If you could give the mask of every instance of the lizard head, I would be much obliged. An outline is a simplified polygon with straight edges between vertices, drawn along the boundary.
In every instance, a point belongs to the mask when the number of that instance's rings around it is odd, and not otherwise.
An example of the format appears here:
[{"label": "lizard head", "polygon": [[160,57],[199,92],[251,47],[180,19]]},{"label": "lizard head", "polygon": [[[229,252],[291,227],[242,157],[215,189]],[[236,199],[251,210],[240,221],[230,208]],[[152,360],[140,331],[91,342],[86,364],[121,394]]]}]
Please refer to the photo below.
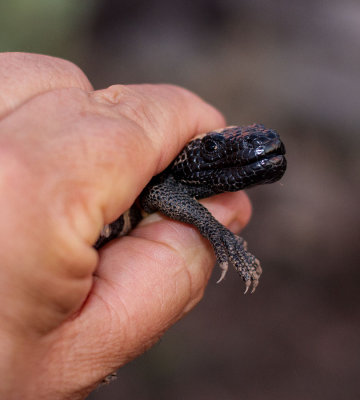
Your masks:
[{"label": "lizard head", "polygon": [[254,185],[275,182],[282,177],[286,169],[285,148],[276,131],[266,129],[263,125],[256,124],[246,127],[235,126],[211,132],[201,137],[197,137],[186,146],[174,161],[170,168],[173,175],[176,179],[187,185],[202,187],[214,193],[219,193],[229,191],[237,191]]}]

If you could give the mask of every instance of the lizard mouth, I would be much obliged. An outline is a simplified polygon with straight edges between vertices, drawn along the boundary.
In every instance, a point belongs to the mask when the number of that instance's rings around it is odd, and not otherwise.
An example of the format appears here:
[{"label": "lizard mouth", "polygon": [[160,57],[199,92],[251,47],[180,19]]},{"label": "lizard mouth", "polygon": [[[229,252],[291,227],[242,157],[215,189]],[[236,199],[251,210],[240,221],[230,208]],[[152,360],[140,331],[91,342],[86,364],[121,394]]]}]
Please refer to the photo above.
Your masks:
[{"label": "lizard mouth", "polygon": [[266,160],[271,160],[275,164],[281,162],[284,158],[285,152],[286,152],[284,144],[279,140],[275,140],[263,145],[258,146],[252,150],[249,156],[245,162],[245,165],[247,165]]},{"label": "lizard mouth", "polygon": [[218,173],[224,177],[221,180],[234,186],[227,190],[234,191],[259,184],[272,183],[278,181],[284,174],[286,169],[287,163],[285,156],[285,145],[279,140],[273,140],[265,144],[261,144],[249,150],[247,156],[243,153],[240,158],[241,162],[222,170]]},{"label": "lizard mouth", "polygon": [[260,146],[255,149],[253,156],[249,158],[245,165],[242,165],[237,168],[239,174],[247,182],[247,186],[252,186],[253,184],[264,183],[271,183],[275,182],[281,178],[285,172],[287,164],[285,156],[285,146],[280,140],[268,144],[265,146]]}]

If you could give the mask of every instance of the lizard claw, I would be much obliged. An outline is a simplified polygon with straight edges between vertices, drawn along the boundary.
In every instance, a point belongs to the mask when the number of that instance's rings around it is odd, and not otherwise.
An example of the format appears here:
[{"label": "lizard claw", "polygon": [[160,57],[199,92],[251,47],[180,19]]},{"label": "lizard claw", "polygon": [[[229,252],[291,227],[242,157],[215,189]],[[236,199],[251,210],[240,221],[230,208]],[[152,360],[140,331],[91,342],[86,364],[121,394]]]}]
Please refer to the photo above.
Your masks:
[{"label": "lizard claw", "polygon": [[251,292],[251,294],[255,292],[256,288],[258,285],[259,281],[258,280],[254,280],[256,281],[253,281],[253,286]]},{"label": "lizard claw", "polygon": [[220,283],[225,277],[228,270],[228,262],[221,262],[219,265],[222,271],[220,277],[216,283]]},{"label": "lizard claw", "polygon": [[259,279],[261,275],[262,271],[261,265],[259,260],[255,258],[254,263],[256,268],[251,271],[251,279],[250,279],[245,282],[246,286],[246,289],[244,294],[246,294],[248,290],[252,283],[252,289],[250,293],[253,294],[255,291],[259,283]]},{"label": "lizard claw", "polygon": [[221,282],[224,278],[228,269],[229,263],[233,264],[233,265],[240,276],[245,282],[245,292],[246,294],[250,289],[253,294],[256,288],[257,288],[262,271],[259,260],[255,258],[252,254],[247,251],[247,244],[244,239],[224,229],[220,238],[216,238],[217,243],[213,246],[217,257],[218,264],[222,271],[219,279],[217,283]]},{"label": "lizard claw", "polygon": [[260,262],[256,257],[254,263],[256,266],[255,271],[252,272],[253,286],[251,292],[252,293],[254,293],[259,283],[259,279],[262,273],[262,269],[260,263]]},{"label": "lizard claw", "polygon": [[[246,281],[245,280],[245,285],[246,287],[244,293],[245,294],[248,292],[249,288],[251,285],[251,279],[250,279]],[[254,289],[250,292],[253,293]]]}]

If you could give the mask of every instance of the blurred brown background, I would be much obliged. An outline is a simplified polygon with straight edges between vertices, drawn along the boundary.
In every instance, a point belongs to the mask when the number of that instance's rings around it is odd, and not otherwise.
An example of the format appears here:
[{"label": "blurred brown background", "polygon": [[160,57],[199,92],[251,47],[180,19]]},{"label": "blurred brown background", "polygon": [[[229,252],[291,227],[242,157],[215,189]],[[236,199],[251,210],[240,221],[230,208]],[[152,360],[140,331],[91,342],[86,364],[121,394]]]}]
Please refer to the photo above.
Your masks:
[{"label": "blurred brown background", "polygon": [[191,89],[222,110],[231,124],[263,123],[278,130],[286,144],[288,155],[288,171],[281,183],[249,191],[254,207],[253,219],[244,233],[252,251],[260,258],[265,271],[258,290],[254,296],[242,296],[244,286],[232,270],[221,285],[214,284],[220,272],[216,271],[202,301],[194,311],[166,333],[154,348],[121,370],[115,382],[92,393],[88,400],[232,399],[266,400],[360,399],[360,343],[359,201],[360,51],[360,2],[355,0],[336,1],[196,0],[191,1],[99,0],[76,2],[69,0],[14,0],[0,3],[0,50],[41,52],[70,59],[85,71],[96,88],[118,83],[171,82]]}]

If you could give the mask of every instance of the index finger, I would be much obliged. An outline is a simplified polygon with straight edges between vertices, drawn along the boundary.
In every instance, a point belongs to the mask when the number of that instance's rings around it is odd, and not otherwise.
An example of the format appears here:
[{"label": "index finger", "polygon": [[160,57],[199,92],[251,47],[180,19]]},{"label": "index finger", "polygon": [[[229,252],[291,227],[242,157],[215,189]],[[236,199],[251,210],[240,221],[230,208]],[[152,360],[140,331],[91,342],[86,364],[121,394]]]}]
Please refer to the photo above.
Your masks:
[{"label": "index finger", "polygon": [[[92,247],[103,225],[115,219],[131,205],[150,179],[166,167],[189,139],[195,134],[225,125],[221,114],[198,97],[184,89],[167,85],[146,85],[124,86],[117,85],[101,91],[89,92],[79,88],[62,88],[41,93],[25,102],[0,121],[0,146],[2,150],[2,174],[12,182],[1,199],[3,228],[0,233],[3,244],[9,254],[21,252],[28,255],[27,260],[42,260],[41,265],[37,265],[37,271],[47,270],[49,264],[66,277],[66,284],[70,277],[83,276],[86,290],[98,260]],[[21,224],[33,227],[31,236],[19,230],[14,222],[19,220],[19,210],[21,210]],[[76,290],[74,303],[78,304],[83,292]],[[24,265],[24,276],[29,273],[34,281],[34,273]],[[54,295],[53,291],[47,295],[43,290],[43,298]],[[59,287],[59,296],[67,291]],[[11,164],[5,162],[7,157],[12,160]],[[17,244],[10,239],[17,236]],[[27,197],[18,195],[27,192]]]},{"label": "index finger", "polygon": [[225,125],[225,120],[221,113],[193,93],[183,88],[171,85],[115,85],[106,89],[93,92],[91,96],[97,101],[111,107],[112,111],[126,118],[127,122],[127,130],[121,132],[120,137],[123,145],[119,146],[118,161],[122,162],[123,172],[119,178],[122,188],[128,188],[126,193],[131,193],[134,187],[143,188],[151,177],[162,171],[175,157],[189,140],[193,136]]}]

